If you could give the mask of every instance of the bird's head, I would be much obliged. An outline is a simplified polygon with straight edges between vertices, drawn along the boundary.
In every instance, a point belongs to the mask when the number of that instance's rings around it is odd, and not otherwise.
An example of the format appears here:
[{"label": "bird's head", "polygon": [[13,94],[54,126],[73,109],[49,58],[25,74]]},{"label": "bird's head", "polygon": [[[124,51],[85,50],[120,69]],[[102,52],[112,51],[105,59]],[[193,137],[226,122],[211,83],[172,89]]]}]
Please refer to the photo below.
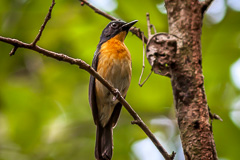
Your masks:
[{"label": "bird's head", "polygon": [[112,38],[114,37],[123,42],[129,30],[137,21],[138,20],[133,20],[135,21],[132,21],[128,23],[127,23],[123,21],[112,21],[106,26],[102,32],[100,39],[99,45],[100,43],[100,45]]}]

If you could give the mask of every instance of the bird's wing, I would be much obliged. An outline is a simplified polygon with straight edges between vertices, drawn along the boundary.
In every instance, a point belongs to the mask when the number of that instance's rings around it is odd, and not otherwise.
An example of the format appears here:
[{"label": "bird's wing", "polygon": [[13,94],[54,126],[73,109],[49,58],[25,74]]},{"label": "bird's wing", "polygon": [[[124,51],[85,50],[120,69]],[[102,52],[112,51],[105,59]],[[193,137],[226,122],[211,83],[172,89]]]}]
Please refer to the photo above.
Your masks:
[{"label": "bird's wing", "polygon": [[[119,101],[114,108],[114,110],[110,119],[109,123],[111,123],[111,126],[114,127],[115,127],[119,118],[121,112],[122,106],[122,105]],[[126,97],[125,95],[124,100]]]},{"label": "bird's wing", "polygon": [[[96,101],[95,85],[95,77],[91,75],[90,74],[89,90],[89,102],[92,110],[92,114],[94,119],[95,124],[98,124],[99,120],[98,117],[98,113]],[[93,61],[92,62],[92,66],[95,71],[97,70],[98,61],[99,49],[97,49],[94,55]]]},{"label": "bird's wing", "polygon": [[[96,99],[95,84],[95,77],[91,75],[90,74],[89,91],[89,101],[92,111],[93,118],[96,125],[99,124],[98,112]],[[122,105],[119,101],[119,103],[117,103],[115,107],[109,122],[112,127],[114,127],[116,124],[120,115],[121,107],[122,109]],[[97,71],[98,60],[99,52],[99,48],[97,48],[97,50],[95,52],[94,57],[92,62],[92,66],[95,71]]]},{"label": "bird's wing", "polygon": [[109,124],[113,127],[115,127],[119,118],[122,106],[122,105],[119,101],[119,104],[118,102],[114,108],[114,110],[111,117],[109,122],[107,123],[111,123]]}]

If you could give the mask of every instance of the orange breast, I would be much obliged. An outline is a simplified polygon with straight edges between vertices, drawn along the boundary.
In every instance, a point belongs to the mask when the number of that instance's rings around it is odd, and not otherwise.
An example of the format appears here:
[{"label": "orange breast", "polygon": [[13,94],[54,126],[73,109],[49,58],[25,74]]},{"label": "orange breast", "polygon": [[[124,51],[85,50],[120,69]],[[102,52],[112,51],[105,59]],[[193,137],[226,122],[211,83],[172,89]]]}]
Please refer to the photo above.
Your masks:
[{"label": "orange breast", "polygon": [[[100,54],[98,58],[98,65],[97,70],[105,79],[109,79],[107,77],[111,68],[114,66],[116,68],[118,68],[123,71],[125,70],[127,72],[132,72],[128,69],[131,69],[131,57],[130,53],[128,49],[123,42],[115,38],[113,38],[102,44],[100,51]],[[110,76],[114,76],[115,73],[109,73],[113,75]]]},{"label": "orange breast", "polygon": [[[117,88],[121,91],[121,90],[125,90],[123,92],[127,91],[126,88],[128,88],[131,80],[132,71],[131,64],[131,56],[128,49],[127,48],[123,42],[118,39],[114,38],[113,38],[101,45],[100,53],[98,59],[98,63],[97,72],[105,79],[116,88]],[[109,92],[103,85],[97,84],[96,85],[96,90],[97,94],[100,92],[104,93]]]},{"label": "orange breast", "polygon": [[109,40],[103,44],[102,45],[100,51],[100,57],[101,55],[104,56],[108,56],[105,58],[112,58],[119,59],[119,60],[123,58],[125,58],[129,60],[131,60],[131,57],[128,49],[123,42],[122,42],[115,38],[113,38]]}]

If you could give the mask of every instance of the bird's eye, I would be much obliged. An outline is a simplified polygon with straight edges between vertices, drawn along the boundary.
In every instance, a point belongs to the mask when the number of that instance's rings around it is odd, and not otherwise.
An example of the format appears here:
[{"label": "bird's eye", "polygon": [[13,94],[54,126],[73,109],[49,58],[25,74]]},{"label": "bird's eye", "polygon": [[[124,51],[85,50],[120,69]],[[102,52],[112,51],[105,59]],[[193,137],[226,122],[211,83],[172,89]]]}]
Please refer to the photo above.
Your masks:
[{"label": "bird's eye", "polygon": [[113,28],[117,28],[119,26],[115,23],[112,23],[111,26]]}]

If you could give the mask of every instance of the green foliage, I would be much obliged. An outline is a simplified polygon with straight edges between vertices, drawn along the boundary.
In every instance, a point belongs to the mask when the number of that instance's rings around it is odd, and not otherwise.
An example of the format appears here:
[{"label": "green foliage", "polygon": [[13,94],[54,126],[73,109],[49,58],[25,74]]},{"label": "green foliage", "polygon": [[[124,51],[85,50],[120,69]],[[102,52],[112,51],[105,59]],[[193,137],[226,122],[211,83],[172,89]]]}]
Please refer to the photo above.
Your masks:
[{"label": "green foliage", "polygon": [[[95,129],[88,101],[88,88],[89,74],[78,68],[25,49],[18,49],[15,56],[9,58],[8,54],[13,47],[0,41],[0,50],[1,54],[0,65],[0,160],[38,160],[94,159]],[[228,9],[225,18],[219,24],[211,25],[206,18],[203,28],[202,42],[203,64],[206,91],[209,105],[213,113],[217,113],[223,118],[223,122],[213,121],[213,130],[219,157],[229,159],[238,159],[239,138],[240,130],[231,120],[232,102],[237,99],[240,92],[231,81],[230,72],[230,67],[239,57],[239,38],[240,18],[239,13]],[[102,30],[109,21],[105,18],[95,13],[87,6],[81,6],[79,1],[70,1],[58,0],[53,10],[52,17],[45,29],[38,45],[44,48],[71,56],[75,58],[80,58],[90,64]],[[164,125],[149,123],[154,119],[164,116],[173,121],[175,130],[171,131],[174,137],[178,134],[175,121],[172,92],[170,79],[153,74],[142,88],[137,85],[142,66],[142,42],[130,33],[125,42],[132,55],[133,75],[131,85],[127,96],[127,100],[149,126],[153,132],[162,132],[168,136],[168,132]],[[15,38],[30,43],[35,37],[48,11],[51,1],[10,0],[0,0],[0,35]],[[117,7],[111,14],[126,21],[139,20],[136,26],[141,28],[147,34],[145,13],[150,12],[151,20],[159,32],[168,32],[167,15],[161,13],[157,8],[158,1],[118,0]],[[137,159],[132,149],[132,144],[139,140],[146,138],[145,134],[136,126],[130,124],[132,119],[124,108],[119,122],[114,131],[114,159]],[[150,71],[150,66],[146,63],[144,78]],[[173,150],[168,148],[169,153]]]}]

